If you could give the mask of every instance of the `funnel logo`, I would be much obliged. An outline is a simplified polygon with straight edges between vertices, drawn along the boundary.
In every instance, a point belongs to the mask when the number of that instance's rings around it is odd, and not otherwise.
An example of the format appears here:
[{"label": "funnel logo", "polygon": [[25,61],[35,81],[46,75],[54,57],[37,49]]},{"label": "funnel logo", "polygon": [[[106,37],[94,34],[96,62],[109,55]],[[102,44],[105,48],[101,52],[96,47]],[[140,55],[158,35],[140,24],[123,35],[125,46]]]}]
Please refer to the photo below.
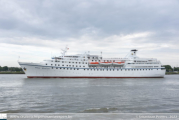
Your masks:
[{"label": "funnel logo", "polygon": [[25,66],[23,69],[26,71],[26,70]]},{"label": "funnel logo", "polygon": [[7,120],[7,114],[0,114],[0,120]]}]

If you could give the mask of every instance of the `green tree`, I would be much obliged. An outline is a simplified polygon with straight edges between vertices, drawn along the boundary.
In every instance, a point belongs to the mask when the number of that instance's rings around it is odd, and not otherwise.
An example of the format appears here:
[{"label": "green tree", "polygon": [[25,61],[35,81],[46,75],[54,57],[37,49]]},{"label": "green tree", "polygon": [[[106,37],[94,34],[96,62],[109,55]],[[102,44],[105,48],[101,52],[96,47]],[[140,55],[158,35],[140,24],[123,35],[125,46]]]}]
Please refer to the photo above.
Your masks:
[{"label": "green tree", "polygon": [[174,67],[174,71],[179,71],[179,67]]},{"label": "green tree", "polygon": [[173,71],[172,67],[169,65],[163,65],[163,68],[164,66],[167,72],[172,71]]},{"label": "green tree", "polygon": [[8,67],[6,66],[5,65],[2,69],[2,71],[8,71]]}]

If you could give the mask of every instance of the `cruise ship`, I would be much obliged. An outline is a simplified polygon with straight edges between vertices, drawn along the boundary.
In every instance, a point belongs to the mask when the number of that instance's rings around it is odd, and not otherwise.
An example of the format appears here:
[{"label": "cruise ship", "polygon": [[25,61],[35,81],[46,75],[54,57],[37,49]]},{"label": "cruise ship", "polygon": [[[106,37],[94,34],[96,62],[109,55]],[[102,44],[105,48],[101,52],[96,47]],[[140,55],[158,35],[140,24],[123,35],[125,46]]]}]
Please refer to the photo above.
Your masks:
[{"label": "cruise ship", "polygon": [[57,57],[53,57],[49,60],[45,60],[39,63],[23,62],[18,62],[20,66],[21,66],[27,77],[28,78],[160,78],[164,77],[165,73],[165,68],[163,67],[162,66],[160,61],[156,59],[152,58],[140,58],[136,55],[138,50],[134,49],[133,49],[127,54],[125,58],[103,58],[102,55],[91,55],[88,51],[88,53],[73,55],[66,55],[66,53],[68,49],[68,47],[66,47],[63,51],[61,56]]}]

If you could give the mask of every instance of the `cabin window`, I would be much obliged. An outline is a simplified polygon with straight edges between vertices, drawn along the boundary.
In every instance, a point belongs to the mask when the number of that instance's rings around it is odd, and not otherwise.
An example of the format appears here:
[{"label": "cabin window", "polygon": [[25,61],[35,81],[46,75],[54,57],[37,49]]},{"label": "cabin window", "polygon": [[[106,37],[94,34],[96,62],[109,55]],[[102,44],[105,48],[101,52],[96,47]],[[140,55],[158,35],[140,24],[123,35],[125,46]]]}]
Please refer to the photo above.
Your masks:
[{"label": "cabin window", "polygon": [[56,67],[56,64],[55,65]]},{"label": "cabin window", "polygon": [[56,69],[58,69],[57,67]]},{"label": "cabin window", "polygon": [[46,64],[47,66],[47,63]]},{"label": "cabin window", "polygon": [[52,68],[53,70],[53,67]]},{"label": "cabin window", "polygon": [[52,63],[51,65],[53,65]]}]

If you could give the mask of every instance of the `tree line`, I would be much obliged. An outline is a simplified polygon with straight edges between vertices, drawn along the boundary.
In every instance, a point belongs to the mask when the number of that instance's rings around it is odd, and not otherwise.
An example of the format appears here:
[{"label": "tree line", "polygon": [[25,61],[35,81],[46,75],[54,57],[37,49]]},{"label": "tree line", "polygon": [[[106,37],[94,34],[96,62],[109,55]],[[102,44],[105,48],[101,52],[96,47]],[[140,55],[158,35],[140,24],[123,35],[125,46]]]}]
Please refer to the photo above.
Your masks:
[{"label": "tree line", "polygon": [[163,65],[164,68],[165,66],[166,72],[179,71],[179,67],[175,67],[173,68],[169,65]]},{"label": "tree line", "polygon": [[0,71],[23,71],[22,68],[18,67],[10,67],[6,66],[2,67],[0,65]]}]

